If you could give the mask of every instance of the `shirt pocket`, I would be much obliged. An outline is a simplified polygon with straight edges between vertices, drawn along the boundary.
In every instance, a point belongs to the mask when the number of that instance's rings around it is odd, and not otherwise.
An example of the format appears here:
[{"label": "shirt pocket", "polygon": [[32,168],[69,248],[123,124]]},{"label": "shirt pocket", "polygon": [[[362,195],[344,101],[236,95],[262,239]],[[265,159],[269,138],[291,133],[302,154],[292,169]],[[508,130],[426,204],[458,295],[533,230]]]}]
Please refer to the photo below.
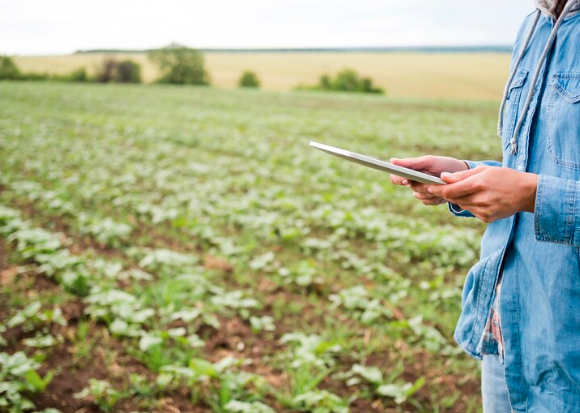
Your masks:
[{"label": "shirt pocket", "polygon": [[506,100],[504,110],[504,125],[502,133],[503,148],[505,149],[509,144],[514,132],[516,122],[518,118],[519,106],[524,85],[529,71],[521,69],[514,78],[506,95]]},{"label": "shirt pocket", "polygon": [[549,86],[549,98],[547,112],[547,141],[549,152],[556,163],[560,166],[580,171],[580,73],[560,73],[553,76]]}]

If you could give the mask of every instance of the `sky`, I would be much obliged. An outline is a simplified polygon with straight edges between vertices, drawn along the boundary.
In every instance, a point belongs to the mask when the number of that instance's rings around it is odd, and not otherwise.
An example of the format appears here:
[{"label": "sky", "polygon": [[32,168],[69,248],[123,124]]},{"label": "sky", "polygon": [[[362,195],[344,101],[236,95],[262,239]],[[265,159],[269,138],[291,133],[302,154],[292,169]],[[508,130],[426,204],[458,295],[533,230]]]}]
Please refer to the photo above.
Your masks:
[{"label": "sky", "polygon": [[68,54],[80,49],[143,49],[161,47],[174,42],[197,48],[288,48],[434,46],[511,45],[523,18],[533,10],[533,0],[495,0],[477,1],[455,0],[259,0],[139,0],[0,0],[0,54],[21,55]]}]

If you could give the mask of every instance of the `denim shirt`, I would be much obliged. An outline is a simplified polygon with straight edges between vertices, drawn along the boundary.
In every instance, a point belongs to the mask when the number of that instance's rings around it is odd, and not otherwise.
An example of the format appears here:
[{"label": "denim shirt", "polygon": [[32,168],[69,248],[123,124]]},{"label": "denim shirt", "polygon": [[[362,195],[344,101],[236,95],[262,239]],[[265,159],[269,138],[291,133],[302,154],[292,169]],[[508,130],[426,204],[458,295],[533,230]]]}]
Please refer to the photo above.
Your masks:
[{"label": "denim shirt", "polygon": [[[471,168],[481,164],[506,167],[539,175],[534,214],[523,212],[490,224],[482,239],[480,260],[467,274],[462,297],[463,308],[454,336],[459,345],[472,356],[481,360],[482,354],[497,352],[481,339],[495,296],[496,285],[501,274],[501,295],[498,305],[505,348],[504,370],[513,412],[547,413],[580,412],[580,64],[580,12],[573,12],[563,19],[555,42],[542,67],[527,114],[522,113],[524,102],[531,88],[531,78],[536,69],[555,22],[544,16],[539,17],[534,33],[507,93],[502,134],[503,162],[468,162]],[[514,56],[518,56],[536,16],[530,15],[525,20],[515,43]],[[517,153],[510,151],[510,141],[516,124],[523,116],[525,120],[517,139]],[[456,215],[469,216],[467,211],[459,212],[451,208]]]}]

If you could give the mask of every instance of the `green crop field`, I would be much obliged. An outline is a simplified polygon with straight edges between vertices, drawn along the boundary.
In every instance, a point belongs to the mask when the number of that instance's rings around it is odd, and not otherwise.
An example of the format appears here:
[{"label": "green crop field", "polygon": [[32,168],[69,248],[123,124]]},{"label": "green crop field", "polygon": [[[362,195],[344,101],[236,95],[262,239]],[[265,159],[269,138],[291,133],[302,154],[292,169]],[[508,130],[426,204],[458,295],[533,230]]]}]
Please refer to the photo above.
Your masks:
[{"label": "green crop field", "polygon": [[407,190],[390,185],[388,175],[340,160],[309,148],[308,141],[315,140],[386,159],[432,153],[464,158],[499,158],[499,142],[495,134],[496,102],[446,101],[338,94],[245,91],[190,87],[0,82],[0,411],[91,412],[254,412],[370,413],[375,412],[480,412],[479,365],[457,349],[451,336],[460,310],[461,289],[467,269],[476,262],[484,225],[475,220],[454,218],[444,207],[423,207]]},{"label": "green crop field", "polygon": [[[399,97],[492,100],[500,99],[508,73],[510,60],[510,53],[421,53],[417,52],[381,53],[348,52],[340,53],[215,53],[205,53],[206,66],[214,86],[226,88],[235,88],[243,70],[254,70],[259,77],[263,88],[269,90],[288,91],[300,84],[314,85],[323,73],[333,74],[345,68],[351,68],[372,79],[379,86],[387,90],[388,96]],[[113,55],[97,54],[81,54],[57,56],[21,56],[13,59],[23,71],[66,74],[83,66],[92,74],[106,57],[133,60],[141,65],[144,82],[153,82],[158,76],[158,70],[143,53]]]}]

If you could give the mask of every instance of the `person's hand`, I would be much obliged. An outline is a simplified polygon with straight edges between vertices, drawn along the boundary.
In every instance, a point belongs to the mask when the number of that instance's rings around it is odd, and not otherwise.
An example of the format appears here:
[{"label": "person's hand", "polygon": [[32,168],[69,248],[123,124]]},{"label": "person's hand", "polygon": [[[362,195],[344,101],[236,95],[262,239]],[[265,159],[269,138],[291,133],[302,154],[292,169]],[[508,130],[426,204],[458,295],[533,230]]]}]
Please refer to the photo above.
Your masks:
[{"label": "person's hand", "polygon": [[[439,177],[444,172],[455,172],[467,170],[468,168],[467,164],[454,158],[427,155],[422,157],[401,159],[393,158],[389,161],[395,165],[415,170]],[[410,187],[414,193],[414,197],[425,205],[439,205],[448,201],[427,191],[431,184],[424,184],[409,180],[395,175],[391,175],[391,182],[397,185]]]},{"label": "person's hand", "polygon": [[533,213],[535,209],[535,201],[538,179],[538,175],[529,173],[519,172],[509,168],[499,167],[480,166],[474,169],[450,174],[442,173],[441,178],[449,185],[430,185],[426,190],[436,197],[440,197],[465,209],[484,222],[489,223],[512,215],[518,212],[524,211]]}]

